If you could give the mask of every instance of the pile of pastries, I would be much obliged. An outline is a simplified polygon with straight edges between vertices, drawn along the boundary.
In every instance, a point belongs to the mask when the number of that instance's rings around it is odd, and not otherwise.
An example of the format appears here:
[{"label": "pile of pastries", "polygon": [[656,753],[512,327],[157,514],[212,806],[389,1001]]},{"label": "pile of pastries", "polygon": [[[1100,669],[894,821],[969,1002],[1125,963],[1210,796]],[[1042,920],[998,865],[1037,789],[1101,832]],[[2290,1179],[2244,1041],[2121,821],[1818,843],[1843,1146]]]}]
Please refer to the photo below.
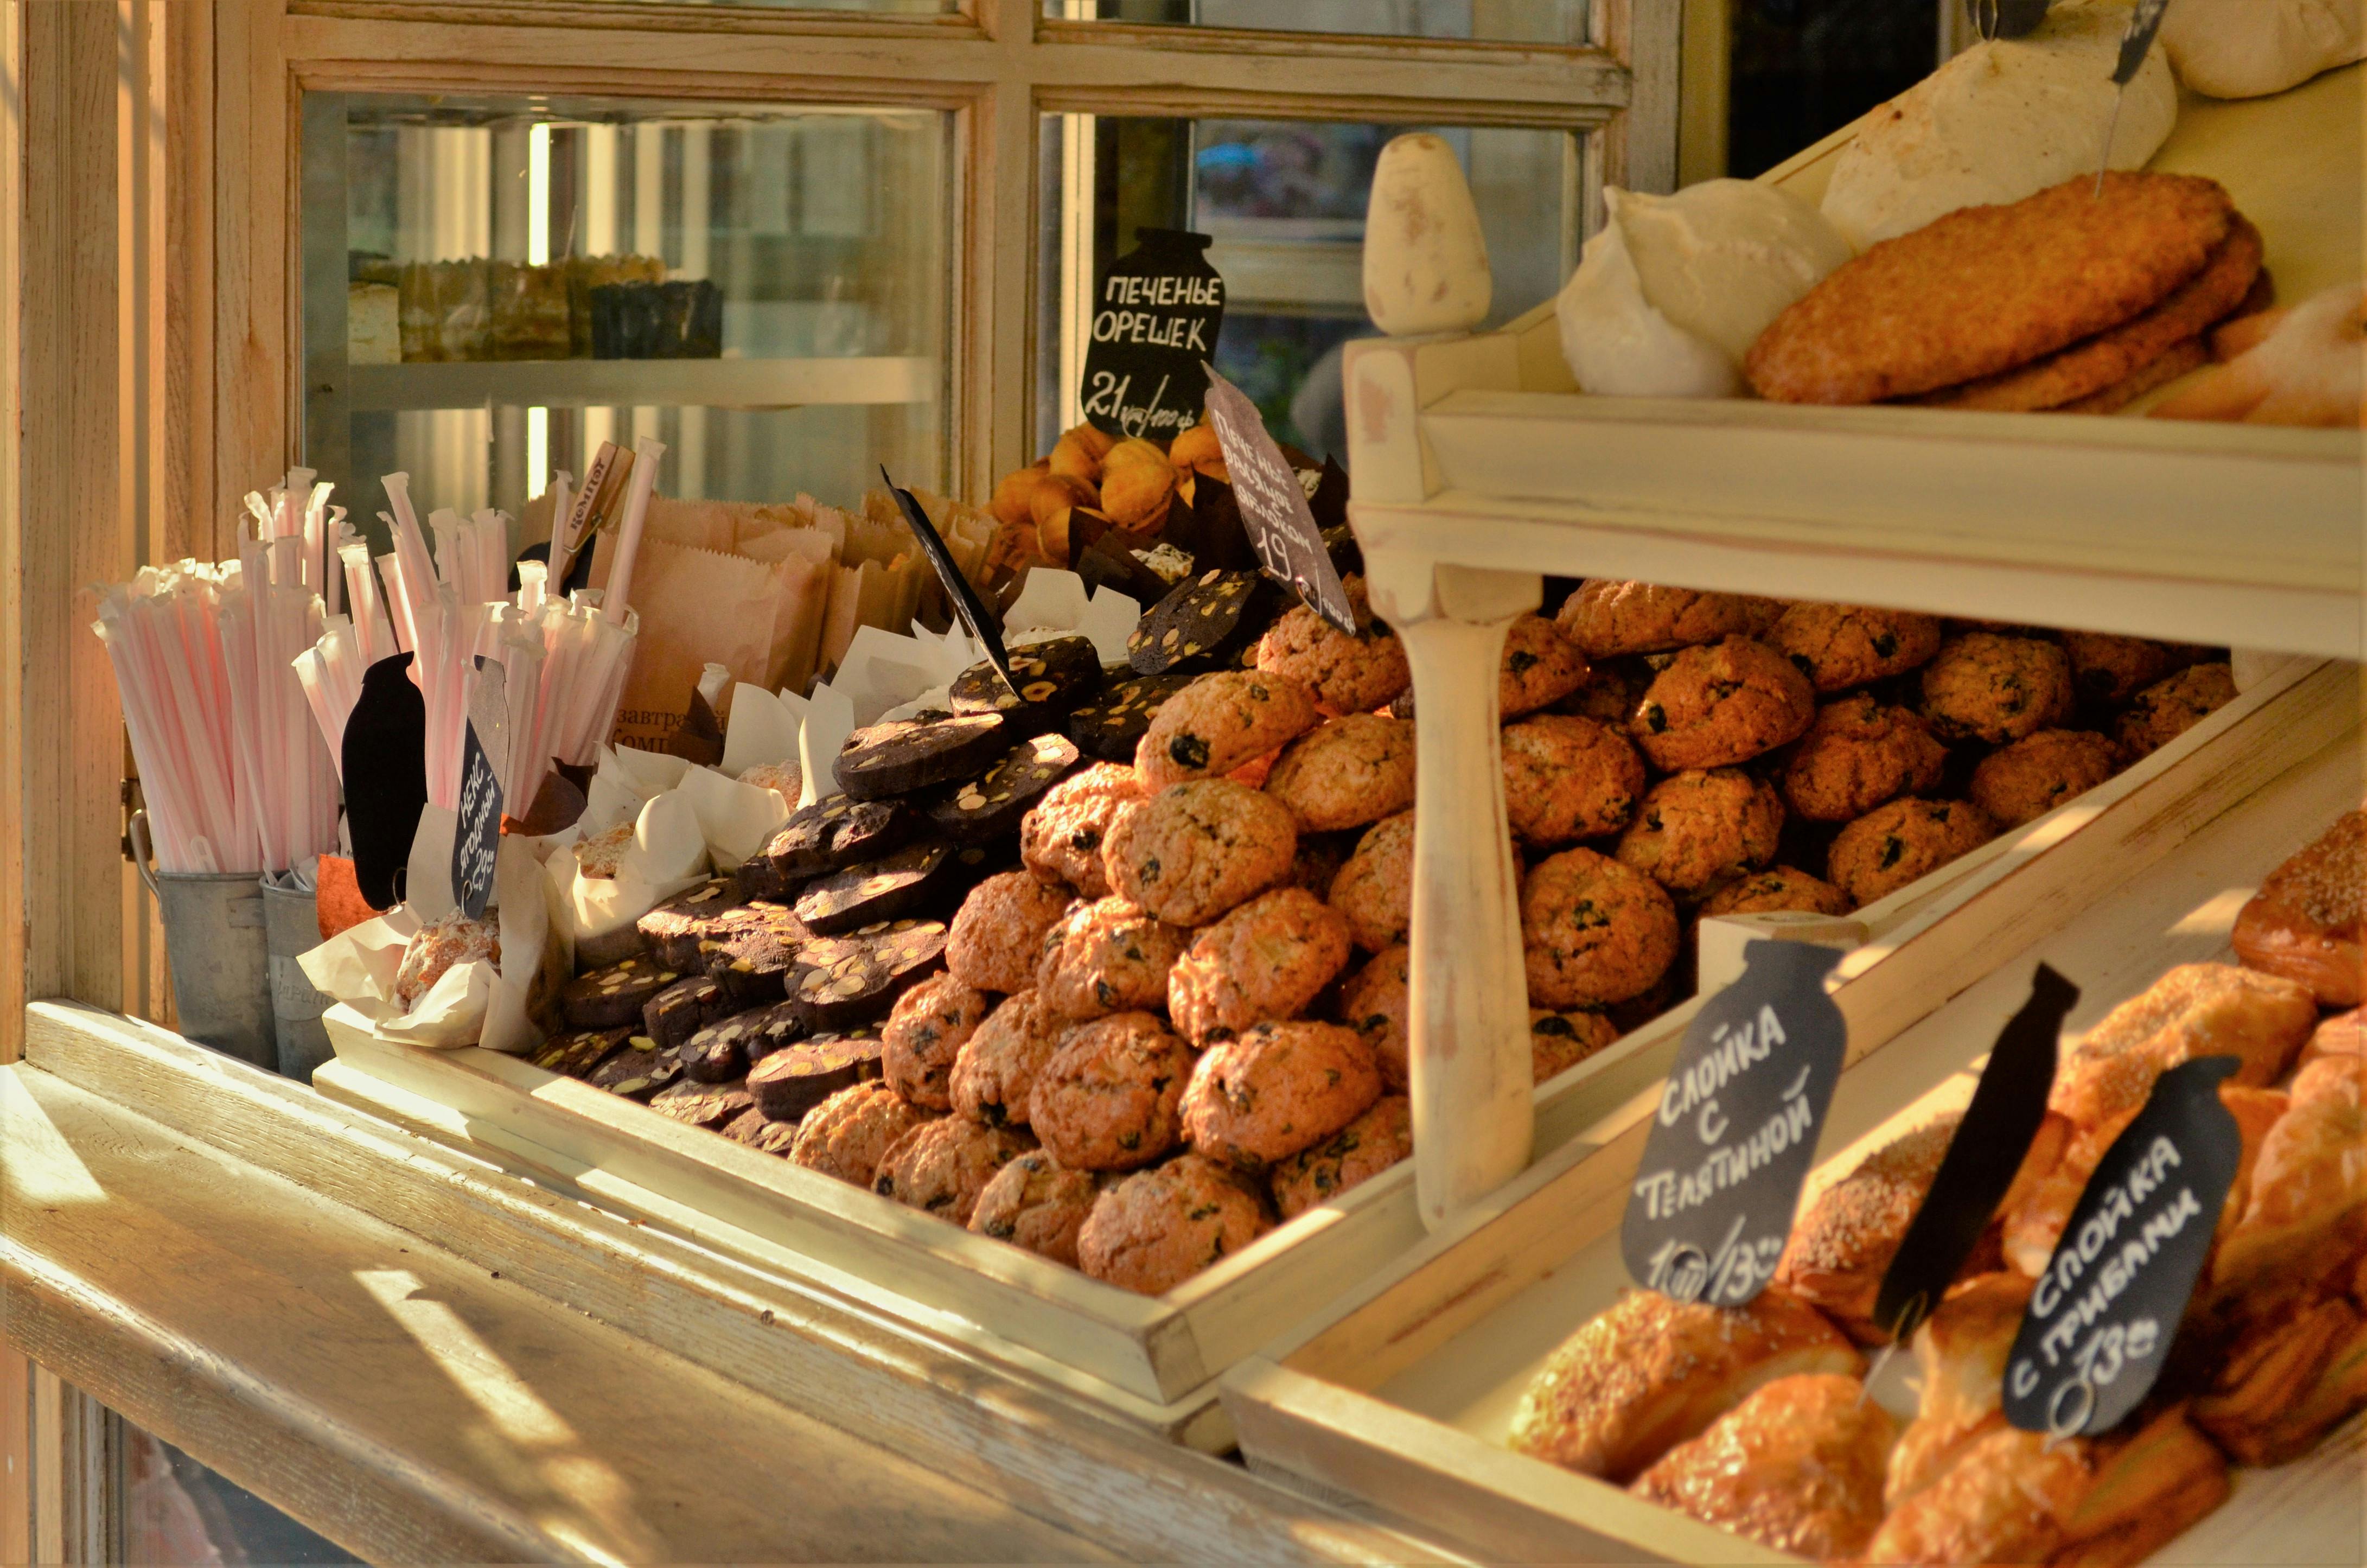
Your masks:
[{"label": "pile of pastries", "polygon": [[[1920,1371],[1915,1407],[1903,1425],[1863,1392],[1864,1352],[1886,1338],[1872,1318],[1877,1288],[1955,1131],[1953,1115],[1913,1127],[1822,1191],[1799,1217],[1772,1285],[1747,1308],[1725,1311],[1633,1290],[1564,1343],[1525,1394],[1511,1435],[1514,1448],[1594,1476],[1780,1550],[1829,1562],[1923,1563],[2039,1562],[2101,1568],[2139,1562],[2227,1498],[2231,1466],[2277,1466],[2302,1456],[2367,1403],[2367,1020],[2361,1009],[2361,922],[2367,881],[2367,814],[2352,813],[2271,875],[2242,915],[2236,964],[2184,964],[2109,1014],[2063,1054],[2040,1132],[1972,1257],[1911,1344]],[[2167,1070],[2200,1056],[2235,1056],[2241,1065],[2218,1091],[2242,1137],[2242,1163],[2162,1375],[2141,1406],[2111,1432],[2056,1441],[2006,1424],[2000,1378],[2027,1303],[2090,1174]]]}]

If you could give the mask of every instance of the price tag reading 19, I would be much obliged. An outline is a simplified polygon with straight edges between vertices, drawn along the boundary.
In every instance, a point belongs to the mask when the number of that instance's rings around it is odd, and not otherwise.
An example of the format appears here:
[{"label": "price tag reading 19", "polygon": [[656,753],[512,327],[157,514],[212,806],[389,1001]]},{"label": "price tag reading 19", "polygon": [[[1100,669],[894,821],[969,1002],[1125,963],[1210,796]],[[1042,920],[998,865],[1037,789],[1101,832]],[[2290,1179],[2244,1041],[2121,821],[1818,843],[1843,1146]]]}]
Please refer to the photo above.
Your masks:
[{"label": "price tag reading 19", "polygon": [[1691,1023],[1663,1090],[1622,1223],[1622,1254],[1636,1281],[1677,1300],[1734,1308],[1749,1303],[1766,1284],[1784,1248],[1845,1055],[1847,1025],[1823,985],[1843,953],[1805,943],[1764,939],[1747,946],[1742,977],[1704,1003]]}]

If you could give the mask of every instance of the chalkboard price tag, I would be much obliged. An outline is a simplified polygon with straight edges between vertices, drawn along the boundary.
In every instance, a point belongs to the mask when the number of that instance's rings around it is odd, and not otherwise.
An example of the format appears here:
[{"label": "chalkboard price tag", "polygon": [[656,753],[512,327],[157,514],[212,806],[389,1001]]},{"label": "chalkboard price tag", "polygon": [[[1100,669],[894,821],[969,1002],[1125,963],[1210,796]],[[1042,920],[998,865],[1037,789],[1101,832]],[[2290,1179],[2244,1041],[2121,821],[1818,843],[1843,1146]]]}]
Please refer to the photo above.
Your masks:
[{"label": "chalkboard price tag", "polygon": [[2030,996],[1997,1039],[1976,1088],[1945,1154],[1884,1277],[1873,1318],[1896,1342],[1908,1339],[1942,1298],[2005,1197],[2044,1120],[2057,1061],[2057,1042],[2063,1020],[2078,999],[2079,989],[2043,962],[2037,966]]},{"label": "chalkboard price tag", "polygon": [[977,597],[944,541],[912,493],[895,485],[883,465],[879,472],[935,570],[951,601],[972,636],[981,644],[989,662],[1016,699],[1020,696],[996,618]]},{"label": "chalkboard price tag", "polygon": [[413,655],[406,652],[375,662],[364,673],[361,692],[347,720],[341,744],[346,814],[357,889],[371,909],[386,910],[402,900],[402,882],[421,814],[427,801],[425,756],[425,712],[424,699],[408,674]]},{"label": "chalkboard price tag", "polygon": [[1621,1238],[1624,1262],[1636,1281],[1677,1300],[1734,1308],[1749,1303],[1765,1285],[1784,1248],[1845,1055],[1846,1022],[1823,986],[1844,954],[1838,949],[1799,942],[1762,939],[1744,948],[1745,971],[1735,983],[1704,1002],[1690,1024],[1662,1094],[1626,1207]]},{"label": "chalkboard price tag", "polygon": [[1206,407],[1216,431],[1243,527],[1266,574],[1296,590],[1301,599],[1338,629],[1353,636],[1358,631],[1352,603],[1332,562],[1299,474],[1267,431],[1253,402],[1209,367]]},{"label": "chalkboard price tag", "polygon": [[1107,434],[1167,441],[1195,420],[1206,387],[1203,364],[1213,358],[1225,307],[1224,279],[1204,256],[1212,236],[1183,231],[1144,227],[1137,229],[1138,248],[1116,260],[1099,282],[1082,375],[1082,409],[1090,423]]},{"label": "chalkboard price tag", "polygon": [[2140,1403],[2161,1371],[2206,1257],[2241,1155],[2241,1133],[2219,1096],[2220,1085],[2242,1065],[2236,1057],[2198,1057],[2161,1074],[2141,1113],[2112,1143],[2092,1175],[2034,1289],[2009,1358],[2004,1381],[2004,1411],[2012,1426],[2060,1438],[2109,1431]]},{"label": "chalkboard price tag", "polygon": [[468,919],[481,918],[492,894],[500,838],[504,791],[492,756],[507,755],[505,667],[478,655],[474,662],[476,673],[463,739],[462,768],[449,875],[455,898]]}]

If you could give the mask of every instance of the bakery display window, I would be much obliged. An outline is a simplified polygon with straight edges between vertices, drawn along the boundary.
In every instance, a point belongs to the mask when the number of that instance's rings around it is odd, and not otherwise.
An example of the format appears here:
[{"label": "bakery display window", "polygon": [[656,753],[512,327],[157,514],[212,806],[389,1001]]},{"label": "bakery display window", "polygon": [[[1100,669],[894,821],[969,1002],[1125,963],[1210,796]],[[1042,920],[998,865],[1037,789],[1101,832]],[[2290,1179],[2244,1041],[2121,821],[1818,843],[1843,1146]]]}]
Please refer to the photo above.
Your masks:
[{"label": "bakery display window", "polygon": [[1279,6],[1269,0],[1042,0],[1044,16],[1054,18],[1210,28],[1519,43],[1575,44],[1586,42],[1589,0],[1297,0]]},{"label": "bakery display window", "polygon": [[303,459],[347,494],[370,495],[378,475],[402,470],[463,513],[488,506],[516,513],[558,468],[580,473],[603,442],[651,435],[670,447],[669,491],[685,498],[857,493],[879,461],[924,486],[943,483],[948,441],[946,345],[952,324],[949,116],[922,109],[694,104],[638,100],[311,93],[304,105]]},{"label": "bakery display window", "polygon": [[1317,455],[1347,451],[1340,367],[1346,343],[1379,335],[1365,310],[1362,269],[1366,210],[1376,163],[1385,143],[1410,130],[1433,130],[1467,169],[1494,271],[1492,325],[1549,295],[1574,263],[1588,206],[1588,135],[1581,130],[1510,126],[1410,126],[1353,121],[1230,118],[1181,119],[1070,114],[1043,117],[1039,138],[1045,264],[1041,267],[1036,423],[1048,447],[1049,434],[1076,425],[1094,282],[1150,229],[1183,229],[1211,236],[1206,259],[1225,279],[1226,312],[1212,363],[1253,399],[1275,436]]}]

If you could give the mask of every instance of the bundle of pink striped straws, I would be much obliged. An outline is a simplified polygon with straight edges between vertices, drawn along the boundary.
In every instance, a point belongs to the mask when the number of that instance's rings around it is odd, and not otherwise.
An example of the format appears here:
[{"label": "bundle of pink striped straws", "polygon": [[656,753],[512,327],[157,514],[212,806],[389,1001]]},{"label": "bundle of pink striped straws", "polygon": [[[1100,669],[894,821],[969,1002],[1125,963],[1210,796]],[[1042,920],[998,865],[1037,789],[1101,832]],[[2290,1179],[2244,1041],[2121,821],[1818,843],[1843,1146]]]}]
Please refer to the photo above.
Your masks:
[{"label": "bundle of pink striped straws", "polygon": [[149,812],[160,870],[170,872],[286,871],[336,847],[338,781],[290,661],[323,636],[328,554],[343,524],[310,470],[295,469],[268,494],[247,497],[259,531],[243,528],[240,560],[216,564],[190,561],[143,569],[131,582],[104,591],[94,628],[108,653]]}]

